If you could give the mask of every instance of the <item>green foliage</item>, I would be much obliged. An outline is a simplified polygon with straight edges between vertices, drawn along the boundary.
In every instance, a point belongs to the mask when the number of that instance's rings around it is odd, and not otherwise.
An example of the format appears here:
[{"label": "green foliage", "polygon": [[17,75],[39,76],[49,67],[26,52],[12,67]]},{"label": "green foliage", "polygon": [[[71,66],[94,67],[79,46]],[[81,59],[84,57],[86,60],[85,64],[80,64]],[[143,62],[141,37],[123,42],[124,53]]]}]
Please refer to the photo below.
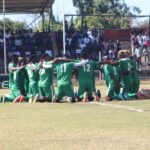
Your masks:
[{"label": "green foliage", "polygon": [[[28,25],[24,22],[16,21],[9,20],[11,19],[6,18],[5,21],[5,25],[7,30],[11,30],[12,31],[16,30],[25,29],[25,27]],[[0,20],[0,30],[3,30],[3,20]]]},{"label": "green foliage", "polygon": [[[90,28],[126,28],[131,26],[132,20],[133,19],[132,16],[141,12],[139,8],[137,7],[133,7],[132,11],[125,2],[124,4],[122,0],[89,0],[91,1],[85,0],[73,0],[73,2],[74,6],[78,8],[78,13],[84,16],[83,22]],[[79,17],[78,19],[77,17],[77,22],[76,27],[81,27],[81,17]],[[106,16],[90,16],[84,17],[87,15],[91,15],[89,14],[100,15],[108,15]],[[123,17],[125,16],[131,16],[129,17]],[[113,15],[115,16],[112,16]]]},{"label": "green foliage", "polygon": [[88,14],[86,13],[90,14],[88,13],[93,13],[94,4],[94,0],[73,0],[73,3],[75,7],[80,8],[78,10],[80,14]]},{"label": "green foliage", "polygon": [[[53,30],[54,31],[62,30],[63,28],[63,24],[60,22],[53,20],[53,24],[52,21],[52,19],[49,25],[49,21],[47,18],[45,21],[44,28],[47,32],[49,29],[49,28]],[[43,31],[43,28],[42,21],[39,21],[38,25],[38,29],[39,31]],[[50,27],[48,26],[50,25]]]}]

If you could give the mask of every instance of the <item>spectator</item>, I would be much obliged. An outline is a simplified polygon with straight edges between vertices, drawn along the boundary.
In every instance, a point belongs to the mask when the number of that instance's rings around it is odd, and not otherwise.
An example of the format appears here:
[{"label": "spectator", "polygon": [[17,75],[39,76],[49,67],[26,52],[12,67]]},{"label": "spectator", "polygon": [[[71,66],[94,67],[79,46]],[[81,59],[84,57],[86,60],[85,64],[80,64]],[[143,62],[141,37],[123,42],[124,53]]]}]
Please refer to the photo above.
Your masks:
[{"label": "spectator", "polygon": [[138,66],[141,65],[141,61],[142,55],[143,54],[142,51],[141,47],[137,45],[135,48],[135,54],[137,57],[138,62]]}]

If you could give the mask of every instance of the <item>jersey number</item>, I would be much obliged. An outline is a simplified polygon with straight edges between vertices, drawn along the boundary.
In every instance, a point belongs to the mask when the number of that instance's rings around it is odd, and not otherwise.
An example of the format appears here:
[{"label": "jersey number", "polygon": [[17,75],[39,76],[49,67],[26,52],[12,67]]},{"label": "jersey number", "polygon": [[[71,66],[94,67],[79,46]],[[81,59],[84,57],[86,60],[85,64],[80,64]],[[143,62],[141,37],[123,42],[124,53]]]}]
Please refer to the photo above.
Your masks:
[{"label": "jersey number", "polygon": [[84,71],[85,72],[90,72],[91,71],[91,67],[90,64],[85,64],[87,65],[83,65]]},{"label": "jersey number", "polygon": [[61,73],[65,73],[67,69],[67,68],[66,64],[62,64],[60,67],[60,69]]},{"label": "jersey number", "polygon": [[17,78],[17,74],[18,73],[14,72],[14,80],[18,79]]}]

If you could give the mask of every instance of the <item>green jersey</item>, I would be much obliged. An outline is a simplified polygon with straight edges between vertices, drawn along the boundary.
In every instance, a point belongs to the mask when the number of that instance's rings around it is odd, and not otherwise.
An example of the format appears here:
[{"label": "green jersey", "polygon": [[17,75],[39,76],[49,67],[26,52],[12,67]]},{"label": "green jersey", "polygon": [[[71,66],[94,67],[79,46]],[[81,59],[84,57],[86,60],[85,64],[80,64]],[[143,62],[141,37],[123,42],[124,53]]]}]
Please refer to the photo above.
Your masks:
[{"label": "green jersey", "polygon": [[11,62],[11,64],[10,62],[8,66],[9,70],[9,88],[11,88],[14,82],[13,73],[13,71],[11,71],[11,68],[16,67],[16,64],[15,64]]},{"label": "green jersey", "polygon": [[94,79],[94,70],[98,69],[99,67],[99,62],[89,61],[89,62],[83,65],[78,67],[78,74],[79,84],[82,83],[80,84],[85,83],[90,83],[90,81],[93,85]]},{"label": "green jersey", "polygon": [[131,60],[133,71],[133,76],[136,76],[134,75],[138,76],[138,65],[136,61],[135,60]]},{"label": "green jersey", "polygon": [[72,73],[74,65],[72,62],[68,62],[66,63],[59,63],[56,65],[57,75],[57,84],[60,85],[66,85],[71,83]]},{"label": "green jersey", "polygon": [[[32,82],[38,82],[39,76],[38,71],[34,71],[34,70],[38,70],[38,64],[31,64],[33,65],[28,64],[26,67],[27,73],[28,73],[29,81]],[[31,67],[34,69],[33,71],[31,68]]]},{"label": "green jersey", "polygon": [[22,81],[23,79],[22,74],[22,70],[18,69],[20,70],[17,70],[13,71],[13,84],[12,88],[15,89],[21,90],[22,86],[24,87],[24,82]]},{"label": "green jersey", "polygon": [[110,81],[114,82],[114,80],[117,81],[121,80],[120,79],[120,67],[117,65],[113,65],[105,64],[103,67],[104,75],[106,83],[108,82],[112,82]]},{"label": "green jersey", "polygon": [[121,59],[120,58],[119,63],[121,69],[121,73],[125,76],[130,74],[131,72],[132,74],[132,63],[131,59],[127,58],[123,58],[125,59]]},{"label": "green jersey", "polygon": [[39,86],[40,87],[47,87],[52,85],[53,83],[53,67],[52,62],[44,62],[43,64],[43,68],[39,69],[39,84],[38,82]]}]

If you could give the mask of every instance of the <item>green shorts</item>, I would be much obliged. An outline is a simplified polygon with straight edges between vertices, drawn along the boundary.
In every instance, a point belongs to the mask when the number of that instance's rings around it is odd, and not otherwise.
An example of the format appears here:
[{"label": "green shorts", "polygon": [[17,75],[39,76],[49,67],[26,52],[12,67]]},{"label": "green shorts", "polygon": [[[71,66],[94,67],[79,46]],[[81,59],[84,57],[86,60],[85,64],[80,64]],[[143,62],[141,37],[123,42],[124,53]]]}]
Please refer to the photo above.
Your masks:
[{"label": "green shorts", "polygon": [[117,96],[118,95],[120,91],[120,88],[116,83],[110,82],[108,84],[106,96],[113,98]]},{"label": "green shorts", "polygon": [[125,76],[122,81],[122,89],[123,87],[122,92],[123,93],[129,93],[131,88],[133,87],[133,78],[129,75],[127,76]]},{"label": "green shorts", "polygon": [[13,89],[12,87],[10,94],[10,95],[5,96],[5,100],[11,102],[13,102],[13,100],[22,95],[21,91],[18,89]]},{"label": "green shorts", "polygon": [[39,92],[38,86],[38,82],[30,82],[29,85],[29,96],[33,95],[35,97]]},{"label": "green shorts", "polygon": [[57,95],[56,93],[58,100],[62,100],[63,97],[66,96],[74,98],[74,92],[72,84],[69,84],[65,85],[58,85],[57,90]]},{"label": "green shorts", "polygon": [[83,99],[84,95],[84,92],[88,92],[88,97],[92,97],[93,88],[93,84],[91,83],[81,83],[83,84],[79,84],[78,94],[78,98],[81,99]]},{"label": "green shorts", "polygon": [[39,87],[39,90],[40,96],[52,99],[52,98],[54,95],[54,90],[53,86],[48,86],[50,87]]}]

